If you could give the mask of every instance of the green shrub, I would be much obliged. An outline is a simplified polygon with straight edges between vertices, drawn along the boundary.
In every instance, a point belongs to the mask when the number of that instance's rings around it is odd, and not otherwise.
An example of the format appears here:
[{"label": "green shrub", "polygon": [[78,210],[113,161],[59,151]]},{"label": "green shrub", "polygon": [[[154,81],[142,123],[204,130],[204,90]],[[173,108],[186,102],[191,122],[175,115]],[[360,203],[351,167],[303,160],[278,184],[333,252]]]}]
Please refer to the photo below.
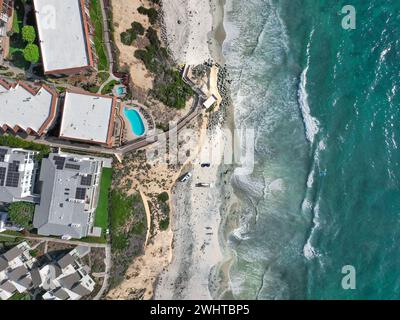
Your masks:
[{"label": "green shrub", "polygon": [[136,34],[140,35],[144,35],[145,29],[140,23],[135,21],[131,25],[132,29],[131,30]]},{"label": "green shrub", "polygon": [[148,9],[142,6],[138,8],[138,12],[141,14],[146,15],[148,16],[149,20],[152,25],[156,23],[158,19],[158,13],[156,9],[152,8],[150,8]]},{"label": "green shrub", "polygon": [[160,229],[163,231],[167,230],[169,226],[169,217],[167,217],[167,218],[160,221],[159,224]]},{"label": "green shrub", "polygon": [[27,45],[23,51],[23,55],[25,60],[32,63],[37,63],[39,60],[39,49],[37,45],[31,43]]},{"label": "green shrub", "polygon": [[129,30],[128,30],[124,32],[123,31],[120,35],[121,39],[121,42],[125,45],[129,46],[132,45],[133,41],[135,41],[137,37],[136,34],[135,34]]},{"label": "green shrub", "polygon": [[166,105],[173,108],[180,109],[185,108],[187,99],[193,94],[192,89],[182,79],[178,71],[174,70],[170,70],[166,72],[164,80],[166,83],[162,84],[158,84],[151,92],[158,100],[162,102]]},{"label": "green shrub", "polygon": [[17,137],[10,135],[1,135],[0,138],[0,145],[1,145],[13,148],[20,148],[29,150],[38,151],[39,155],[37,156],[37,160],[41,160],[41,159],[49,154],[50,154],[51,150],[49,146],[35,143],[33,142],[24,140],[18,137]]},{"label": "green shrub", "polygon": [[112,91],[115,85],[120,84],[120,82],[116,80],[111,80],[111,81],[104,85],[103,90],[102,88],[101,94],[106,95],[106,94],[110,94]]},{"label": "green shrub", "polygon": [[23,40],[29,43],[33,43],[35,41],[36,37],[36,32],[33,26],[27,25],[22,28],[22,36]]},{"label": "green shrub", "polygon": [[162,202],[167,202],[169,200],[169,196],[167,192],[162,192],[164,193],[159,194],[157,197],[158,200]]}]

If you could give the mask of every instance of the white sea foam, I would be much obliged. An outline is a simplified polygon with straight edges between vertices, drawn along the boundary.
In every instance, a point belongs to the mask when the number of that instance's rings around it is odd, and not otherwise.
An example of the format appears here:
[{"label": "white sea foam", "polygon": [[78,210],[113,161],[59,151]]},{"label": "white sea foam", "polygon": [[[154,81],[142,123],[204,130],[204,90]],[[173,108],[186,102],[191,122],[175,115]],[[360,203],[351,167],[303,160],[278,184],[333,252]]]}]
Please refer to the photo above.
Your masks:
[{"label": "white sea foam", "polygon": [[307,180],[307,186],[308,188],[312,188],[314,180],[314,175],[315,173],[314,168],[310,173]]},{"label": "white sea foam", "polygon": [[301,75],[301,79],[299,87],[298,95],[299,103],[301,110],[306,131],[306,136],[308,141],[312,144],[314,140],[315,135],[319,132],[319,121],[311,115],[311,113],[308,101],[308,94],[306,89],[307,83],[307,76],[310,64],[310,49],[314,32],[314,28],[310,35],[310,39],[307,48],[307,64]]},{"label": "white sea foam", "polygon": [[313,226],[311,230],[310,235],[306,243],[303,248],[303,253],[305,257],[309,260],[310,260],[316,257],[320,257],[321,256],[316,249],[312,246],[312,241],[314,234],[320,226],[319,206],[319,202],[318,201],[314,208]]},{"label": "white sea foam", "polygon": [[380,62],[382,62],[385,58],[386,55],[391,51],[391,47],[387,48],[386,48],[381,52],[380,57]]}]

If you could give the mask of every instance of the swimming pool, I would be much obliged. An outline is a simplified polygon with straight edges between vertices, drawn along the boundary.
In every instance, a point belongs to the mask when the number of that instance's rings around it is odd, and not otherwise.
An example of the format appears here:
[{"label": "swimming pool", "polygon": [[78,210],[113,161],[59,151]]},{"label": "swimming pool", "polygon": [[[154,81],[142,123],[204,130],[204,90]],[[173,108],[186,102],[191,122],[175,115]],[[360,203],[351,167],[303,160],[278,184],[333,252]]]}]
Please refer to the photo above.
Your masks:
[{"label": "swimming pool", "polygon": [[118,87],[117,86],[116,91],[118,95],[123,95],[124,93],[124,88],[122,87]]},{"label": "swimming pool", "polygon": [[136,110],[124,108],[124,114],[125,116],[129,121],[131,125],[131,128],[134,134],[138,136],[142,136],[145,132],[145,127],[142,119],[140,115]]}]

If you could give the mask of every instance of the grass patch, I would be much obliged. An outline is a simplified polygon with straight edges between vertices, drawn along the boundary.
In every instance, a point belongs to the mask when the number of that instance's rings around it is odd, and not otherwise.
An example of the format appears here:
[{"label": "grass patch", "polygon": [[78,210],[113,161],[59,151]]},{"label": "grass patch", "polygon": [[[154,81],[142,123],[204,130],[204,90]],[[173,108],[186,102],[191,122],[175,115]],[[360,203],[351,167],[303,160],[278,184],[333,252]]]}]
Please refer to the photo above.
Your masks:
[{"label": "grass patch", "polygon": [[123,280],[129,265],[131,264],[133,258],[139,255],[143,252],[143,247],[146,235],[146,214],[142,199],[139,193],[129,196],[121,191],[114,189],[111,193],[110,220],[111,239],[113,264],[112,265],[110,284],[111,288],[115,287],[119,283]]},{"label": "grass patch", "polygon": [[102,173],[100,185],[100,191],[98,205],[96,210],[95,221],[95,226],[102,228],[102,235],[107,228],[108,230],[109,222],[109,201],[110,189],[112,181],[112,168],[103,168]]},{"label": "grass patch", "polygon": [[12,31],[14,33],[20,33],[21,30],[20,25],[22,25],[22,21],[19,16],[18,18],[18,13],[14,8],[13,13]]},{"label": "grass patch", "polygon": [[145,219],[145,211],[140,194],[137,193],[127,197],[127,195],[118,190],[113,190],[111,194],[111,223],[112,245],[113,249],[118,250],[122,250],[127,248],[129,244],[129,238],[131,234],[135,235],[144,236],[146,226]]},{"label": "grass patch", "polygon": [[110,75],[108,72],[99,72],[98,75],[99,84],[101,85],[102,84],[109,79]]},{"label": "grass patch", "polygon": [[13,296],[8,299],[10,300],[30,300],[30,297],[28,293],[19,293],[19,292],[13,295]]},{"label": "grass patch", "polygon": [[106,84],[101,91],[101,94],[106,95],[106,94],[110,94],[115,86],[115,85],[120,84],[120,82],[116,80],[112,80]]},{"label": "grass patch", "polygon": [[65,87],[57,86],[56,88],[59,93],[63,93],[66,92],[66,88]]},{"label": "grass patch", "polygon": [[99,71],[106,70],[109,68],[108,59],[106,53],[106,49],[103,40],[103,29],[104,31],[102,12],[99,0],[90,0],[90,17],[93,24],[95,30],[95,34],[94,41],[96,52],[99,60],[98,63],[98,67]]},{"label": "grass patch", "polygon": [[14,238],[2,236],[1,235],[0,233],[0,242],[8,242],[6,243],[12,242],[12,243],[16,242],[16,239],[18,238]]},{"label": "grass patch", "polygon": [[95,243],[106,244],[107,242],[107,240],[105,238],[101,237],[86,237],[79,240],[80,241],[88,243]]},{"label": "grass patch", "polygon": [[12,34],[10,37],[10,43],[9,56],[13,59],[14,59],[14,55],[18,52],[22,53],[23,48],[25,47],[25,43],[22,37],[21,31],[23,26],[23,18],[25,13],[24,10],[24,6],[21,1],[22,0],[16,0],[14,5],[14,9],[12,27]]}]

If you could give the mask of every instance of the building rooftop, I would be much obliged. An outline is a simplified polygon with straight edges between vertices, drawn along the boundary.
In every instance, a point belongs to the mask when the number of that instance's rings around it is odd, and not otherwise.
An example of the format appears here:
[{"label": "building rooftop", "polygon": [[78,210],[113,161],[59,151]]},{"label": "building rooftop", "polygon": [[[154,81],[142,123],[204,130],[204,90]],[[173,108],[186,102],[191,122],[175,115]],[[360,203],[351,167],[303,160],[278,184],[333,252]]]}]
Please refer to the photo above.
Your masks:
[{"label": "building rooftop", "polygon": [[89,42],[88,30],[87,27],[84,0],[34,0],[34,5],[43,63],[45,73],[62,73],[69,70],[80,69],[93,65],[93,60]]},{"label": "building rooftop", "polygon": [[17,246],[14,247],[5,253],[3,255],[3,259],[4,257],[6,261],[10,262],[17,258],[18,257],[25,251],[23,247]]},{"label": "building rooftop", "polygon": [[60,132],[60,137],[62,138],[75,140],[92,143],[104,144],[110,146],[112,143],[112,139],[114,124],[116,99],[111,97],[85,93],[68,91],[65,97],[62,121]]},{"label": "building rooftop", "polygon": [[25,201],[31,201],[34,182],[34,178],[36,173],[37,163],[35,159],[36,152],[20,149],[16,149],[0,146],[0,202],[10,203],[16,201],[24,200]]},{"label": "building rooftop", "polygon": [[79,238],[85,237],[89,234],[94,217],[94,213],[97,205],[98,189],[101,174],[102,162],[91,158],[74,155],[51,154],[48,158],[43,159],[39,179],[42,185],[42,190],[40,204],[36,206],[33,224],[35,228],[38,228],[38,234]]},{"label": "building rooftop", "polygon": [[8,263],[4,258],[0,256],[0,272],[1,272],[8,268]]},{"label": "building rooftop", "polygon": [[34,89],[21,82],[10,84],[0,78],[0,126],[3,130],[10,129],[15,132],[22,130],[30,134],[32,133],[41,135],[46,132],[51,125],[56,116],[57,96],[56,92],[45,86]]}]

